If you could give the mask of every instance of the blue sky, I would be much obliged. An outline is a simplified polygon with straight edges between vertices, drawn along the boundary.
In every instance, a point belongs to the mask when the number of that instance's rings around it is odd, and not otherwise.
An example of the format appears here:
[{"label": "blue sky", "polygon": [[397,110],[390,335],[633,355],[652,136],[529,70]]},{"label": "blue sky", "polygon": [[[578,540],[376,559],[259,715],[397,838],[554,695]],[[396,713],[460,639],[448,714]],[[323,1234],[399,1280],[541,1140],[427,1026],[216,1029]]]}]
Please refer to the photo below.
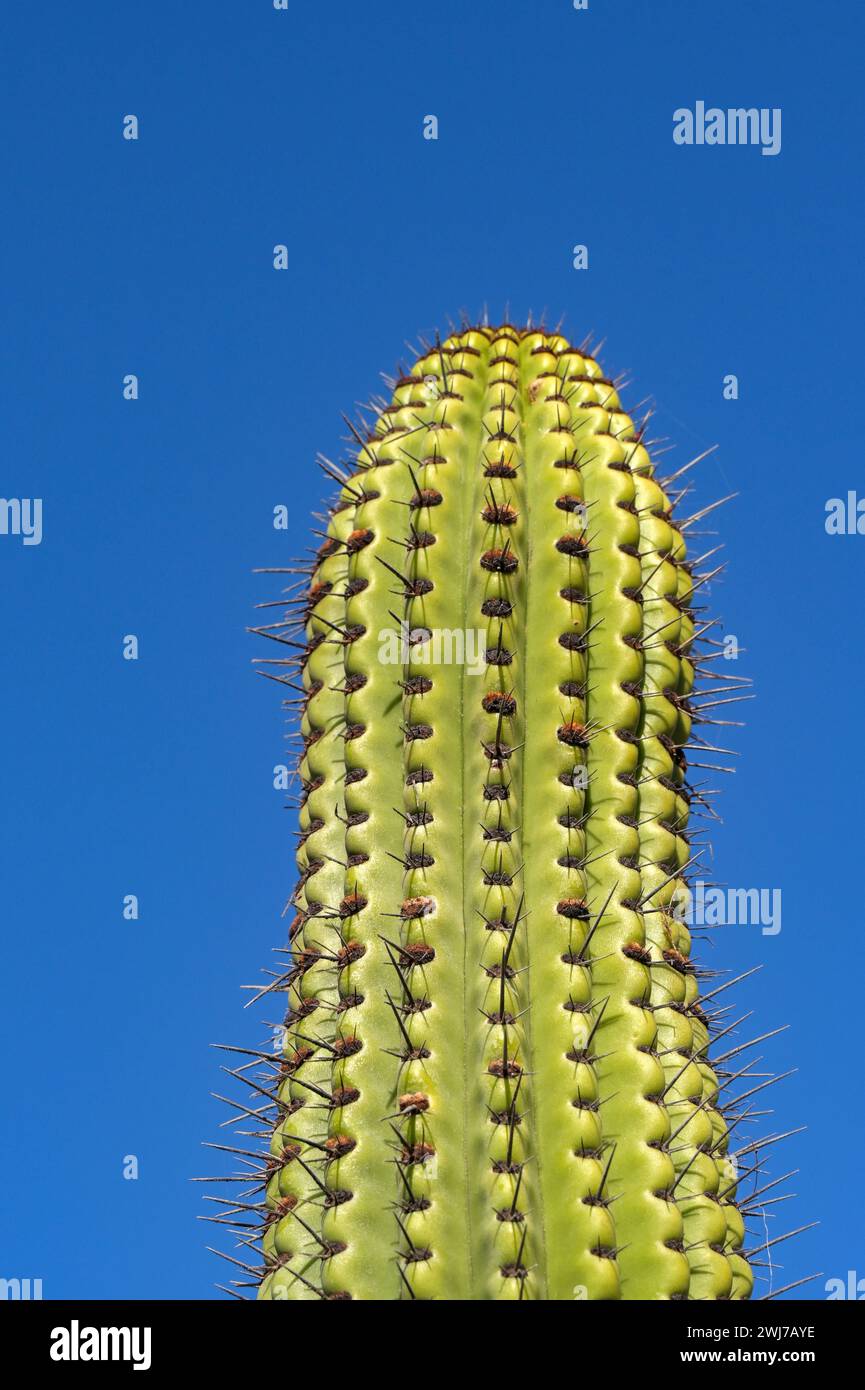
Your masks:
[{"label": "blue sky", "polygon": [[[42,1278],[45,1297],[209,1297],[223,1272],[206,1252],[200,1190],[186,1180],[213,1167],[200,1141],[218,1138],[218,1039],[256,1045],[262,1037],[240,994],[284,938],[279,912],[292,884],[291,817],[270,782],[284,745],[278,698],[250,672],[252,604],[270,593],[251,569],[301,554],[324,487],[313,456],[341,452],[341,412],[371,394],[419,332],[433,332],[461,309],[547,313],[575,338],[605,337],[604,367],[633,377],[627,402],[652,395],[676,464],[717,442],[697,481],[698,502],[739,491],[717,520],[730,568],[710,596],[757,687],[713,836],[715,876],[729,884],[782,889],[782,932],[731,926],[702,955],[716,968],[766,967],[738,993],[757,1033],[790,1024],[764,1051],[774,1070],[800,1070],[774,1091],[773,1130],[809,1128],[782,1146],[772,1171],[802,1170],[770,1234],[817,1219],[821,1226],[778,1250],[775,1285],[823,1270],[804,1296],[824,1297],[824,1279],[865,1273],[861,1207],[861,919],[862,649],[858,595],[865,572],[865,536],[825,534],[825,501],[865,487],[861,456],[861,63],[865,15],[847,2],[592,0],[584,13],[565,0],[302,5],[278,13],[270,1],[68,5],[54,1],[7,10],[2,21],[4,335],[2,339],[3,497],[43,498],[43,543],[0,535],[3,737],[0,1277]],[[674,109],[696,104],[782,108],[783,145],[775,158],[754,147],[677,147],[672,138]],[[272,509],[290,507],[290,532],[273,531]],[[140,660],[122,660],[122,638],[139,636]],[[123,920],[124,895],[139,895],[140,920]],[[122,399],[125,374],[139,375],[139,400]],[[421,138],[425,115],[439,116],[439,140]],[[122,1179],[125,1154],[139,1157],[139,1180]],[[122,119],[139,116],[139,140],[122,139]],[[738,375],[739,400],[723,400],[723,377]],[[274,244],[288,246],[288,270],[272,269]],[[588,246],[589,269],[572,268],[574,245]]]}]

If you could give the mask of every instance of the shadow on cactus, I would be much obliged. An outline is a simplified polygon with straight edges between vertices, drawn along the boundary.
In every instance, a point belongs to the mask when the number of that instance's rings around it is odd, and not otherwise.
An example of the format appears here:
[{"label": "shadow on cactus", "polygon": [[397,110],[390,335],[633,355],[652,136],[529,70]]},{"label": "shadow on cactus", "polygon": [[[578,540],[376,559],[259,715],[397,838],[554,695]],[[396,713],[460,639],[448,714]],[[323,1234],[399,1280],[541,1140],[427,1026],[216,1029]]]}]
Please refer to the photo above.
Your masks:
[{"label": "shadow on cactus", "polygon": [[[671,483],[658,479],[642,436],[593,357],[554,332],[469,327],[425,349],[358,443],[350,473],[324,463],[340,491],[315,558],[288,592],[281,619],[254,630],[277,644],[258,669],[295,693],[301,712],[299,873],[284,964],[256,994],[280,998],[288,1008],[277,1052],[248,1050],[236,1073],[247,1089],[232,1111],[241,1134],[269,1139],[269,1157],[240,1147],[242,1198],[224,1200],[218,1220],[241,1235],[230,1292],[272,1300],[545,1300],[748,1299],[757,1249],[746,1250],[745,1219],[759,1210],[759,1190],[737,1198],[737,1188],[760,1171],[763,1140],[734,1147],[730,1129],[748,1116],[753,1052],[734,1044],[719,986],[701,995],[687,921],[690,814],[703,799],[688,777],[687,751],[711,744],[693,731],[715,705],[739,696],[745,681],[718,677],[712,625],[695,613],[699,584],[685,544],[696,517],[673,521]],[[691,695],[699,671],[716,673],[699,700]]]}]

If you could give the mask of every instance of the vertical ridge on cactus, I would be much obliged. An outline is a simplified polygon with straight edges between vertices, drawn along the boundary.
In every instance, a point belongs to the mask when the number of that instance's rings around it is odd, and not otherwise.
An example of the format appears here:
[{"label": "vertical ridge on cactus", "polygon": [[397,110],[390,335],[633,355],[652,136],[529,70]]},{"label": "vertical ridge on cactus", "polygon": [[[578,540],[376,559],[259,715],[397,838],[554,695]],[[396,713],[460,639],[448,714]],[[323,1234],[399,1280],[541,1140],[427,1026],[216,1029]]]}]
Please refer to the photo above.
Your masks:
[{"label": "vertical ridge on cactus", "polygon": [[[396,384],[342,485],[302,603],[302,653],[277,661],[303,688],[299,870],[287,963],[265,989],[286,999],[285,1044],[267,1080],[255,1082],[246,1114],[271,1127],[265,1175],[263,1265],[248,1267],[260,1299],[488,1300],[744,1299],[753,1290],[728,1138],[683,908],[687,900],[689,790],[685,750],[691,739],[696,630],[686,546],[640,434],[595,360],[558,334],[509,326],[468,328],[429,348]],[[232,1208],[248,1250],[258,1237]],[[288,639],[296,618],[268,632]]]}]

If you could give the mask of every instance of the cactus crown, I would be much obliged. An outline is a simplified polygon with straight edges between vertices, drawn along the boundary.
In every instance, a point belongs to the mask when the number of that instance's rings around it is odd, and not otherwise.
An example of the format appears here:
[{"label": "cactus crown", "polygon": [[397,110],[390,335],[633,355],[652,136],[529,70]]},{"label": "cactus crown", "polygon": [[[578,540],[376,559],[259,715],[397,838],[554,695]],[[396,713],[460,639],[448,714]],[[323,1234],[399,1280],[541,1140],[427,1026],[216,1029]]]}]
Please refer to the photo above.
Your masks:
[{"label": "cactus crown", "polygon": [[595,360],[557,334],[506,327],[463,330],[427,351],[395,385],[340,488],[307,588],[266,636],[302,646],[264,667],[276,680],[303,690],[299,872],[286,966],[265,988],[286,998],[285,1043],[245,1110],[272,1119],[259,1297],[274,1299],[742,1299],[752,1292],[732,1158],[686,926],[689,803],[685,750],[692,740],[696,629],[684,536],[638,430]]}]

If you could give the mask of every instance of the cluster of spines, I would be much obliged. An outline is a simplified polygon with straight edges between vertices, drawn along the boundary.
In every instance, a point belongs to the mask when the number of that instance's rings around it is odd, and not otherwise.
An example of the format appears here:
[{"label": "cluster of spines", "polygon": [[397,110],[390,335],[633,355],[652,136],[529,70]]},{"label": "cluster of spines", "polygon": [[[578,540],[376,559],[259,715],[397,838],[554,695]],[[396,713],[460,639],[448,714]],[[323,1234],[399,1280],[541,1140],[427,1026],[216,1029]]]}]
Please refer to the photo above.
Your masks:
[{"label": "cluster of spines", "polygon": [[[429,351],[395,387],[343,488],[316,560],[304,610],[301,845],[289,968],[266,986],[288,996],[284,1056],[276,1065],[278,1088],[258,1087],[268,1104],[243,1111],[257,1118],[276,1106],[266,1177],[265,1267],[254,1268],[264,1297],[351,1298],[352,1266],[374,1262],[382,1297],[447,1297],[448,1225],[438,1225],[441,1250],[431,1248],[426,1218],[445,1165],[478,1137],[447,1113],[460,1107],[446,1076],[448,1041],[433,998],[442,967],[435,942],[455,884],[436,889],[436,847],[442,833],[455,847],[454,797],[423,756],[445,725],[427,719],[436,674],[409,653],[402,675],[401,761],[370,680],[394,679],[372,654],[385,613],[420,633],[436,628],[436,584],[453,593],[457,558],[466,599],[463,630],[473,624],[473,600],[486,624],[486,673],[465,729],[481,731],[475,756],[463,745],[465,818],[478,809],[482,847],[462,843],[462,900],[481,924],[453,923],[481,952],[450,963],[484,1020],[477,1037],[461,1039],[460,1063],[478,1062],[467,1103],[483,1103],[496,1138],[477,1155],[489,1176],[455,1203],[453,1235],[465,1227],[464,1203],[474,1207],[475,1253],[495,1275],[477,1297],[575,1297],[563,1284],[584,1273],[596,1297],[658,1296],[640,1290],[659,1278],[670,1297],[744,1297],[752,1285],[716,1076],[706,1060],[708,1022],[699,1005],[687,931],[676,913],[690,860],[685,750],[691,735],[695,582],[640,436],[595,362],[558,337],[506,329],[468,331]],[[563,885],[554,907],[568,987],[559,1007],[568,1024],[571,1122],[565,1192],[554,1190],[559,1155],[551,1151],[545,1200],[530,1199],[538,1157],[524,1139],[528,1116],[541,1150],[558,1116],[526,1043],[540,1006],[520,981],[531,953],[533,978],[548,976],[549,934],[529,936],[525,916],[522,764],[511,755],[523,746],[530,638],[512,616],[528,599],[524,548],[552,532],[537,477],[544,466],[555,479],[556,553],[563,566],[558,596],[568,614],[557,637],[559,790]],[[602,1121],[629,1011],[639,1019],[628,1040],[646,1069],[644,1098],[665,1118],[650,1130],[662,1215],[648,1236],[638,1201],[627,1246],[609,1211],[614,1199],[628,1205],[627,1147],[636,1127]],[[619,685],[626,717],[592,719],[588,654],[610,598],[618,604]],[[383,767],[398,767],[405,833],[399,885],[376,872],[372,903],[365,887],[367,866],[386,834],[381,821]],[[591,834],[604,810],[597,773],[617,780],[613,833],[597,858],[616,857],[613,879],[594,873]],[[385,999],[392,1019],[392,1074],[364,1043],[364,1003]],[[562,1263],[532,1209],[563,1200],[580,1237]],[[599,536],[615,555],[616,592],[593,594],[591,557]],[[446,498],[454,537],[471,538],[468,556],[436,556]],[[359,1155],[353,1127],[368,1137],[373,1119],[382,1126],[381,1152]],[[409,515],[394,565],[394,503]],[[592,528],[593,510],[613,504],[615,524]],[[481,428],[470,441],[456,424],[461,408]],[[600,468],[614,471],[620,496],[597,484]],[[396,1236],[379,1220],[385,1204],[393,1206]],[[377,748],[365,747],[378,723],[385,730]],[[265,634],[288,642],[289,623]],[[451,739],[465,737],[454,712]],[[465,483],[480,456],[484,473]],[[546,862],[537,881],[550,887]]]}]

